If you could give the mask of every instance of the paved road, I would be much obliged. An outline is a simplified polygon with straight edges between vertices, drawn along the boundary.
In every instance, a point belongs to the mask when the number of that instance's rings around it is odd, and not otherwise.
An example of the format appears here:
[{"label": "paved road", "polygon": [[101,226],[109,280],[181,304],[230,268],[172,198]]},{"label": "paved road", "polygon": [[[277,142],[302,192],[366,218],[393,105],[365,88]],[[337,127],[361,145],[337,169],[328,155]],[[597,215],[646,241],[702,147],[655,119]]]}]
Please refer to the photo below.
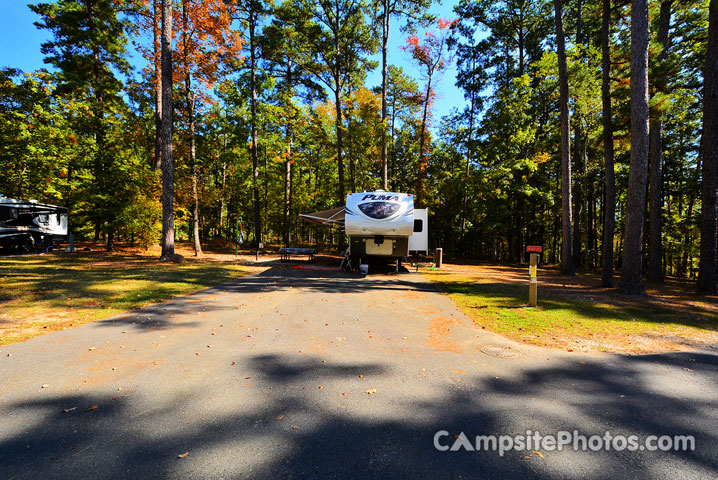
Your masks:
[{"label": "paved road", "polygon": [[[0,478],[548,478],[716,478],[718,467],[718,360],[717,350],[646,356],[590,356],[526,347],[476,327],[417,273],[361,278],[338,272],[307,271],[273,267],[266,272],[139,311],[0,348]],[[476,435],[518,435],[530,430],[545,434],[575,430],[581,434],[694,435],[697,450],[685,452],[552,451],[542,446],[524,451],[439,451],[434,448],[435,432],[445,430],[438,443],[451,446],[461,431],[472,443]],[[518,359],[499,358],[482,353],[481,348],[501,354],[522,354]]]}]

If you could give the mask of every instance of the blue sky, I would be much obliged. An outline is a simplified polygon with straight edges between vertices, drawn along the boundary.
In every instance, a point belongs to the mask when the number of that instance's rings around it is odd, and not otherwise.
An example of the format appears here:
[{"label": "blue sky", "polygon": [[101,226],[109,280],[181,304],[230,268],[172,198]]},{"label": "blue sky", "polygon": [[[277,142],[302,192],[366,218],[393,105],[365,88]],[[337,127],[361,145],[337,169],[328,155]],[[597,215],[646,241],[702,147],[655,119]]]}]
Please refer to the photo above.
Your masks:
[{"label": "blue sky", "polygon": [[[27,71],[32,71],[45,66],[40,49],[42,43],[50,38],[47,32],[37,28],[32,24],[38,18],[27,6],[25,0],[0,0],[0,6],[3,12],[0,16],[0,67],[10,66]],[[462,109],[465,104],[462,91],[455,87],[456,66],[452,64],[443,74],[436,85],[437,100],[434,109],[434,125],[438,126],[441,117],[450,113],[452,108]],[[390,38],[389,63],[404,67],[405,72],[419,80],[419,73],[411,61],[408,54],[399,48],[405,41],[406,35],[399,31],[400,22],[394,19]],[[444,0],[442,5],[435,4],[430,11],[438,16],[447,19],[454,19],[453,7],[457,0]],[[370,87],[381,84],[381,73],[379,67],[368,75],[367,84]],[[380,61],[378,54],[376,60]]]}]

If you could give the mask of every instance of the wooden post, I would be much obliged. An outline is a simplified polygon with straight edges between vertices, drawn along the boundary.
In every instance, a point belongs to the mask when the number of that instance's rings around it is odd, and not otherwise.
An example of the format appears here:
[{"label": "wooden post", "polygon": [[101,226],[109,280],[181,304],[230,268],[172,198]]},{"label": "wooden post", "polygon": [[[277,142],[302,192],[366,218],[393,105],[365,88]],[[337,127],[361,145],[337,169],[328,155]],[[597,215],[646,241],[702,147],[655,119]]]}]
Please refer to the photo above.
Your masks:
[{"label": "wooden post", "polygon": [[441,248],[437,248],[435,254],[435,264],[436,268],[441,268],[442,264],[443,256],[443,249]]},{"label": "wooden post", "polygon": [[529,295],[529,307],[537,307],[537,266],[538,262],[539,254],[535,253],[530,253],[530,261],[529,272],[530,276]]}]

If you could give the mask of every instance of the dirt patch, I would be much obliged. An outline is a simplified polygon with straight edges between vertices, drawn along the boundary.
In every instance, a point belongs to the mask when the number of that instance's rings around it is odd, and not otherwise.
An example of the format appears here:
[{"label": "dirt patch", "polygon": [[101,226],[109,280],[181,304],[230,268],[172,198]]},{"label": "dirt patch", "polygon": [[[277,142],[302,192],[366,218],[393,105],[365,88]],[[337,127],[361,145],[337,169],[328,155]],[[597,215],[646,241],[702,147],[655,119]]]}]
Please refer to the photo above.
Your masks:
[{"label": "dirt patch", "polygon": [[423,292],[414,291],[408,290],[409,291],[404,291],[399,294],[402,297],[410,299],[424,299],[427,295]]},{"label": "dirt patch", "polygon": [[460,325],[460,322],[453,318],[443,316],[433,317],[428,328],[428,335],[429,341],[426,346],[435,350],[443,352],[461,353],[462,351],[455,340],[452,335],[452,325]]}]

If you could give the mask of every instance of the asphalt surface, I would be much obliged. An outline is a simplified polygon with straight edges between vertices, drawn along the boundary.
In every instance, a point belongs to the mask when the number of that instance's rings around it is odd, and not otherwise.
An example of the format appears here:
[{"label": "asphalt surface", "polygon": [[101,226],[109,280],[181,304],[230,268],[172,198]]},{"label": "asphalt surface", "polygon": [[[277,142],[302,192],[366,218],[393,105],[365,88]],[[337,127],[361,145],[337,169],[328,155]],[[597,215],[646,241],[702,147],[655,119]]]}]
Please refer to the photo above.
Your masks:
[{"label": "asphalt surface", "polygon": [[[718,350],[643,356],[577,354],[520,345],[476,327],[418,273],[359,276],[339,272],[298,270],[275,266],[260,274],[120,316],[0,348],[0,478],[255,478],[591,478],[718,478]],[[546,434],[576,430],[579,435],[638,435],[641,442],[649,435],[693,435],[695,451],[614,451],[553,450],[545,445],[512,451],[439,451],[434,447],[436,432],[441,448],[473,444],[476,435],[523,435],[528,431]]]}]

